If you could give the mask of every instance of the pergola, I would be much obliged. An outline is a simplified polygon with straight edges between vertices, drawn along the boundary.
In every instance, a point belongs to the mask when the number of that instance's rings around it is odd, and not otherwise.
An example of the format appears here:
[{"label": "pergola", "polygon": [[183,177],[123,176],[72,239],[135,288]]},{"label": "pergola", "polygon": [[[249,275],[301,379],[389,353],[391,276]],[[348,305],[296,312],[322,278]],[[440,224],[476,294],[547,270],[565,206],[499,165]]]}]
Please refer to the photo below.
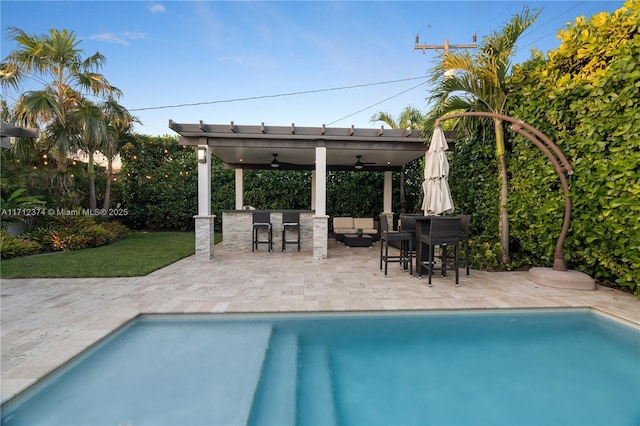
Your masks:
[{"label": "pergola", "polygon": [[0,124],[0,146],[3,148],[10,148],[10,137],[23,138],[35,138],[39,137],[39,130],[36,128],[27,128],[16,126],[6,122],[2,121]]},{"label": "pergola", "polygon": [[211,215],[211,169],[208,160],[211,155],[217,156],[227,167],[235,169],[236,177],[236,191],[235,210],[243,209],[243,169],[312,170],[311,209],[315,211],[313,219],[313,258],[327,258],[328,218],[326,211],[326,176],[328,170],[363,170],[384,172],[384,214],[392,214],[392,172],[401,170],[406,163],[425,155],[426,147],[419,131],[411,130],[380,129],[322,127],[268,126],[264,124],[250,126],[230,124],[178,123],[169,120],[169,128],[179,134],[179,144],[187,146],[196,146],[198,151],[198,214],[196,218],[196,256],[205,259],[213,258],[213,221],[215,217]]}]

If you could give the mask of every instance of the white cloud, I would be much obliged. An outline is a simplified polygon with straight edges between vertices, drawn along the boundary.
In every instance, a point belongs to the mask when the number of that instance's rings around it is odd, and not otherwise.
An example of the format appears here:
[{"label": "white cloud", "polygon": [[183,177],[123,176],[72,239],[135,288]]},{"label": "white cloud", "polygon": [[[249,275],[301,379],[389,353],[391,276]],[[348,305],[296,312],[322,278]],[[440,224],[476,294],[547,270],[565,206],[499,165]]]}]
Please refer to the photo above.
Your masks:
[{"label": "white cloud", "polygon": [[166,11],[166,7],[163,5],[159,3],[151,2],[153,3],[149,3],[147,7],[149,11],[153,14],[163,13]]},{"label": "white cloud", "polygon": [[119,34],[108,32],[91,35],[89,38],[92,40],[109,43],[113,43],[120,44],[125,46],[128,45],[130,40],[138,40],[146,38],[146,33],[127,32],[123,32]]},{"label": "white cloud", "polygon": [[146,36],[146,34],[144,33],[128,32],[123,32],[122,35],[126,38],[130,40],[135,40],[144,39]]},{"label": "white cloud", "polygon": [[88,37],[92,40],[93,40],[110,43],[115,43],[123,45],[128,45],[128,41],[124,39],[113,33],[98,33],[100,34],[95,34]]},{"label": "white cloud", "polygon": [[218,58],[218,60],[222,62],[231,62],[240,63],[244,62],[243,59],[243,58],[236,56],[223,56]]}]

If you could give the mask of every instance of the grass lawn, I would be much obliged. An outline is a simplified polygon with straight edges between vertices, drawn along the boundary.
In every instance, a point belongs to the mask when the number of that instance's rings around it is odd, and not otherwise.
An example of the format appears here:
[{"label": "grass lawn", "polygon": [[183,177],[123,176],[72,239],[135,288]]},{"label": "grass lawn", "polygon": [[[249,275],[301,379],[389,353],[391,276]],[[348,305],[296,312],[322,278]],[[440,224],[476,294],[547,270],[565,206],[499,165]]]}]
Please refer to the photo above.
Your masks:
[{"label": "grass lawn", "polygon": [[[193,232],[131,232],[122,239],[102,247],[21,257],[2,261],[0,265],[0,277],[5,278],[72,278],[143,276],[195,253],[195,236]],[[216,242],[221,241],[221,236],[216,234]]]}]

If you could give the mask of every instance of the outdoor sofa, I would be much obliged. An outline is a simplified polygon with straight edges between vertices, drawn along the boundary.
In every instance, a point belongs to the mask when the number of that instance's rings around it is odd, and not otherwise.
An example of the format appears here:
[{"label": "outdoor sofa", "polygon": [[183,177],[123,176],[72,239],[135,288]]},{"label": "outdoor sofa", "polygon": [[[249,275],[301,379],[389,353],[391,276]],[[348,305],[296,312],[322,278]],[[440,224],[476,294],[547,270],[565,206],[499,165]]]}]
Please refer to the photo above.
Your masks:
[{"label": "outdoor sofa", "polygon": [[377,228],[376,223],[373,218],[336,217],[333,217],[333,231],[337,241],[344,241],[344,234],[356,234],[359,229],[361,229],[364,235],[370,235],[374,241],[378,241],[380,237],[379,229]]}]

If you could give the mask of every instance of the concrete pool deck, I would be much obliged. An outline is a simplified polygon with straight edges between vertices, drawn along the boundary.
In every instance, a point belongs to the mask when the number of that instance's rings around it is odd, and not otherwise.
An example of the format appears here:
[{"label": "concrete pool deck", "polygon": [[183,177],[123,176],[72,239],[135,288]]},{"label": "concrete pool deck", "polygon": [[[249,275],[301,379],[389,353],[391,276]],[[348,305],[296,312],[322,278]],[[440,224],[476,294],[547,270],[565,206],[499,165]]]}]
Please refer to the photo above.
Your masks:
[{"label": "concrete pool deck", "polygon": [[327,259],[314,260],[311,252],[267,252],[263,247],[256,253],[232,252],[216,246],[215,259],[209,262],[196,261],[194,255],[144,277],[99,279],[25,279],[1,280],[0,293],[2,302],[0,315],[1,373],[0,381],[2,402],[12,397],[107,335],[124,323],[141,313],[315,312],[476,309],[589,307],[640,327],[640,302],[635,295],[600,286],[594,291],[567,290],[542,286],[529,280],[527,272],[490,272],[473,270],[468,278],[461,269],[460,287],[455,287],[452,273],[446,278],[433,278],[433,287],[428,287],[426,278],[411,277],[396,264],[390,265],[387,278],[379,269],[379,242],[371,248],[349,248],[330,239]]}]

